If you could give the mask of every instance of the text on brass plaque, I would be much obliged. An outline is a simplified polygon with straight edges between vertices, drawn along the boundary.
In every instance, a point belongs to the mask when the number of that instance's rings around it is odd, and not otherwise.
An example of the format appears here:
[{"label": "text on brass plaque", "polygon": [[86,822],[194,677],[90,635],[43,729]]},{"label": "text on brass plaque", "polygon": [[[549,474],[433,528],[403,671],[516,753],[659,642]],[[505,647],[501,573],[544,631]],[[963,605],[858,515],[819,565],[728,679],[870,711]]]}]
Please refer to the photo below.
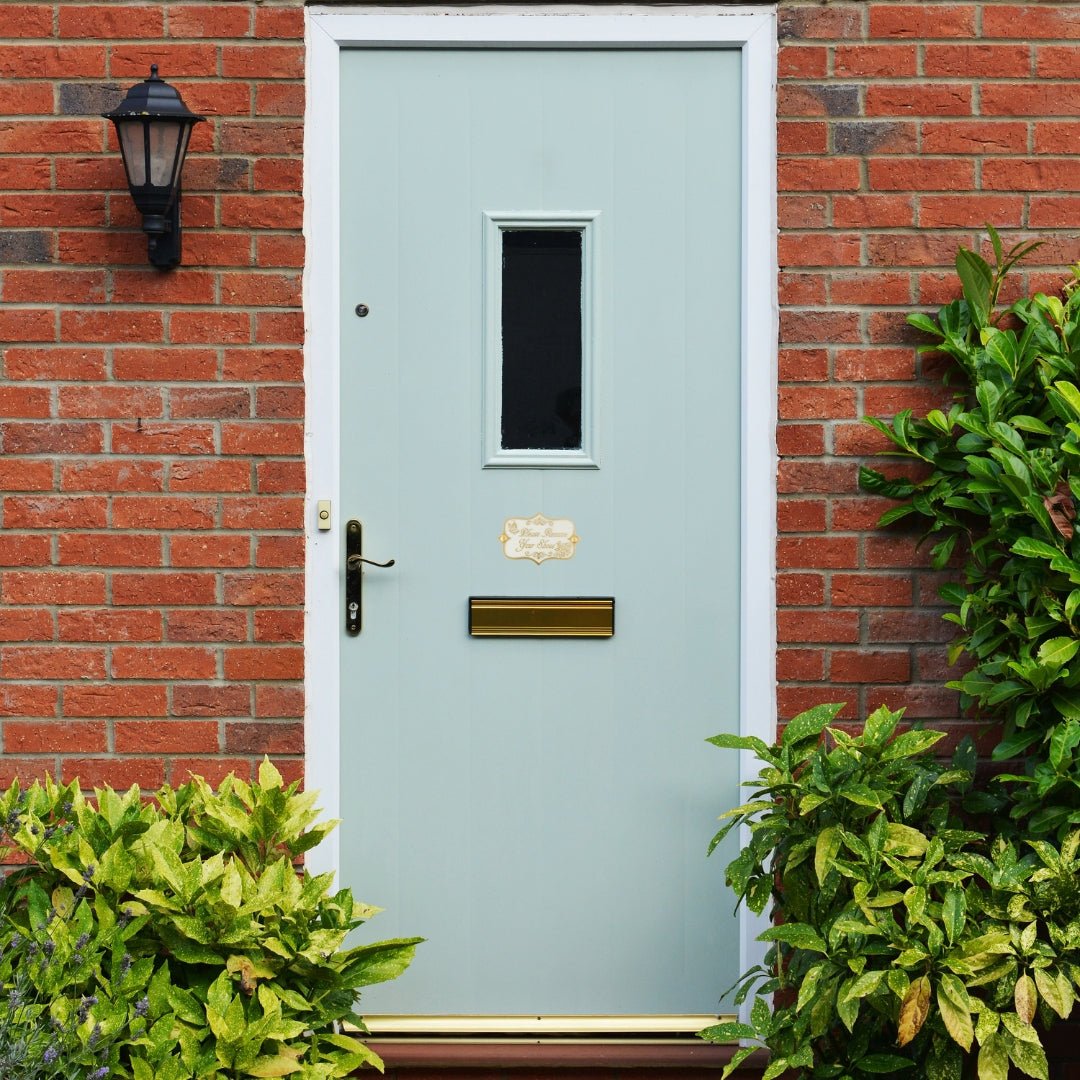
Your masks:
[{"label": "text on brass plaque", "polygon": [[469,597],[469,631],[472,636],[495,637],[611,637],[614,633],[614,597]]},{"label": "text on brass plaque", "polygon": [[506,557],[512,559],[527,559],[539,564],[549,559],[567,560],[572,558],[580,538],[576,535],[573,521],[569,519],[551,519],[542,514],[537,514],[530,518],[506,518],[499,541],[503,544]]}]

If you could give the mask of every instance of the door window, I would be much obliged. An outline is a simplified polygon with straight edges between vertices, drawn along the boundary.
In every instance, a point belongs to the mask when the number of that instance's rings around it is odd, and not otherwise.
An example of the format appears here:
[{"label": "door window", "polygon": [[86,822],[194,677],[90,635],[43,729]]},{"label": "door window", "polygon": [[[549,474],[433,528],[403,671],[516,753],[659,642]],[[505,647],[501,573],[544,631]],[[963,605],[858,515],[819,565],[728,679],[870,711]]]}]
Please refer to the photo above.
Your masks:
[{"label": "door window", "polygon": [[598,467],[593,408],[595,381],[595,317],[592,304],[595,288],[596,213],[581,212],[522,214],[491,212],[484,214],[485,242],[484,288],[485,318],[485,467],[551,468]]},{"label": "door window", "polygon": [[501,449],[581,450],[582,440],[581,406],[582,372],[582,235],[580,230],[546,229],[503,229],[502,233],[501,374]]}]

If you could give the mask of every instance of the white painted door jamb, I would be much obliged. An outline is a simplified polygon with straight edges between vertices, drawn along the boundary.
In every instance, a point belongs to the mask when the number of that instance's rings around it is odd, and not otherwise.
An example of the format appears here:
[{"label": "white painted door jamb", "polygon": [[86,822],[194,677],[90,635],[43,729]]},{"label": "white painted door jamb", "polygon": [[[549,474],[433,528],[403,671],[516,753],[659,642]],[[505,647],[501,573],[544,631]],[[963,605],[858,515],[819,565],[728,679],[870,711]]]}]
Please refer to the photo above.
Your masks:
[{"label": "white painted door jamb", "polygon": [[[305,230],[307,254],[304,276],[307,492],[306,496],[305,733],[307,786],[321,791],[324,815],[335,817],[339,806],[339,673],[342,612],[342,524],[347,509],[340,504],[339,356],[341,299],[339,287],[339,51],[350,46],[505,46],[740,47],[743,56],[742,385],[742,496],[741,731],[771,741],[775,734],[775,618],[777,305],[775,100],[776,18],[774,6],[571,6],[517,8],[507,5],[468,7],[401,8],[317,6],[307,8],[307,108],[305,122]],[[755,941],[762,920],[743,914],[740,947],[742,971],[759,962],[765,949]],[[312,871],[338,870],[341,855],[336,832],[308,856]],[[318,530],[316,501],[331,500],[334,527]],[[740,765],[743,780],[757,774],[748,752]],[[710,823],[702,822],[703,843]]]}]

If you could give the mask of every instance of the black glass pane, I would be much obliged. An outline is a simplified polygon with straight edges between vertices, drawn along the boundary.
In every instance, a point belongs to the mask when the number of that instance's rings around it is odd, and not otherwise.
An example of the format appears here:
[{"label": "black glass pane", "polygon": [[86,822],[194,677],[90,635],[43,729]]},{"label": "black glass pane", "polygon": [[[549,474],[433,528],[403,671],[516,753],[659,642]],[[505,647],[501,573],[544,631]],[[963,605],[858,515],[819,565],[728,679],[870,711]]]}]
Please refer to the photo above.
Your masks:
[{"label": "black glass pane", "polygon": [[502,305],[502,448],[507,449],[579,449],[582,444],[581,409],[582,358],[582,233],[578,230],[503,230]]}]

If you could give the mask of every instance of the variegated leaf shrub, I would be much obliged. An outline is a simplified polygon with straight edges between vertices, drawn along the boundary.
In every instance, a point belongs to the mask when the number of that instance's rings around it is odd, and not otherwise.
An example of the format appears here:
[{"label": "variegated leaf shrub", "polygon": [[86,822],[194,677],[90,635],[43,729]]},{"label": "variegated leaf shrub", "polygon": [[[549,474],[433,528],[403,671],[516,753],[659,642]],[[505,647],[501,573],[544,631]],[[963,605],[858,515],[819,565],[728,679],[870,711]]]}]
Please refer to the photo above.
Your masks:
[{"label": "variegated leaf shrub", "polygon": [[1026,1076],[1050,1080],[1039,1032],[1054,1017],[1071,1013],[1080,980],[1080,830],[1059,845],[1045,840],[1023,843],[964,827],[955,805],[972,784],[976,753],[968,741],[948,763],[934,756],[939,731],[897,731],[902,713],[879,708],[855,735],[832,723],[843,706],[827,704],[793,718],[774,748],[754,738],[722,735],[709,740],[718,746],[753,751],[763,764],[749,802],[728,812],[713,847],[732,829],[746,825],[750,841],[727,869],[727,882],[752,911],[763,913],[774,897],[782,920],[760,936],[772,944],[764,966],[742,977],[735,1001],[756,994],[750,1024],[722,1023],[701,1033],[712,1041],[748,1040],[722,1075],[727,1076],[761,1043],[772,1052],[764,1080],[786,1073],[815,1080],[862,1080],[894,1072],[917,1080],[1006,1080],[1010,1062]]},{"label": "variegated leaf shrub", "polygon": [[229,776],[216,791],[199,778],[144,801],[135,787],[123,795],[106,788],[85,799],[76,782],[60,787],[49,778],[24,790],[15,784],[0,797],[0,823],[9,846],[28,860],[0,884],[0,983],[7,998],[7,1019],[0,1019],[0,1064],[10,1056],[25,1079],[230,1080],[282,1076],[311,1080],[346,1076],[361,1065],[382,1065],[358,1036],[366,1031],[356,1008],[361,987],[394,978],[407,967],[419,938],[348,946],[345,938],[378,910],[355,901],[348,888],[332,892],[332,876],[297,871],[296,862],[337,824],[317,821],[316,794],[287,785],[270,762],[264,762],[253,785]]}]

